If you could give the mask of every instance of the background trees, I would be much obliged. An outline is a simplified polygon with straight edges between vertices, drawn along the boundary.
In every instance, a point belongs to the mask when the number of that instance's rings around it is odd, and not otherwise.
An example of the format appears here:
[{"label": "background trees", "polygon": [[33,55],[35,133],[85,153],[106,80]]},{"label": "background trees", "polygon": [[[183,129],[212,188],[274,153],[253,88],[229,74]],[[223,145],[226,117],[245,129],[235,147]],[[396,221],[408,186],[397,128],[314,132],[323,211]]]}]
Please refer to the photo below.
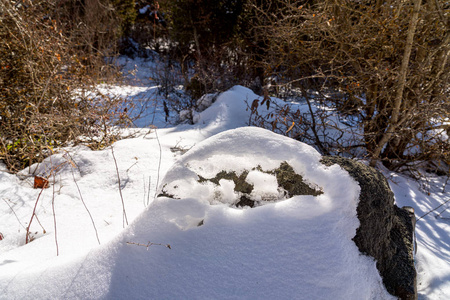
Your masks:
[{"label": "background trees", "polygon": [[228,43],[236,33],[237,22],[242,9],[243,1],[229,0],[222,0],[218,1],[208,0],[184,0],[180,1],[165,1],[164,7],[170,11],[170,17],[173,33],[173,37],[180,45],[184,49],[189,49],[194,46],[197,52],[196,56],[208,55],[208,52],[216,50],[223,45]]},{"label": "background trees", "polygon": [[198,98],[204,93],[227,89],[238,82],[239,75],[244,73],[238,71],[242,60],[238,55],[234,46],[234,40],[238,31],[238,20],[243,8],[243,0],[223,0],[219,1],[209,0],[182,0],[180,1],[160,1],[162,9],[166,9],[169,23],[171,39],[177,43],[176,54],[179,62],[183,64],[186,71],[188,63],[195,74],[195,77],[192,83],[186,82],[194,98]]},{"label": "background trees", "polygon": [[[222,91],[236,84],[251,86],[258,80],[262,83],[258,92],[262,93],[265,85],[265,100],[274,91],[282,89],[296,92],[310,105],[307,112],[294,112],[285,107],[277,109],[279,120],[289,120],[296,138],[312,143],[323,153],[344,155],[365,154],[374,164],[380,160],[389,168],[399,168],[417,160],[439,161],[443,165],[449,164],[449,143],[444,134],[449,132],[449,107],[450,3],[443,0],[391,0],[387,1],[373,0],[268,0],[199,0],[159,1],[159,11],[166,21],[149,23],[151,13],[157,7],[154,1],[109,0],[16,1],[1,0],[0,50],[2,54],[0,80],[2,92],[0,124],[3,128],[1,160],[24,145],[37,144],[29,135],[42,121],[30,121],[35,112],[62,115],[74,108],[86,107],[86,111],[93,112],[90,101],[74,102],[72,91],[81,85],[86,88],[90,79],[111,77],[110,66],[104,64],[106,58],[117,53],[116,43],[124,37],[135,39],[144,48],[150,48],[163,54],[168,66],[161,74],[164,82],[175,77],[173,72],[180,72],[186,91],[192,96],[186,105],[195,106],[196,100],[205,93]],[[331,126],[329,116],[321,111],[312,109],[312,101],[334,106],[349,123],[350,135],[342,131],[337,139],[323,133]],[[94,120],[81,119],[84,123],[70,128],[90,128]],[[51,113],[59,103],[65,108]],[[4,133],[13,129],[19,130],[11,135]],[[353,132],[364,132],[359,137]]]},{"label": "background trees", "polygon": [[437,158],[448,163],[449,153],[448,142],[441,141],[439,131],[448,128],[449,112],[449,71],[450,39],[450,29],[448,5],[445,1],[342,1],[284,1],[280,9],[280,1],[276,1],[278,6],[276,13],[267,13],[258,1],[250,0],[248,9],[253,10],[257,20],[255,30],[267,39],[263,49],[267,54],[261,63],[267,75],[277,76],[279,84],[288,84],[292,87],[302,88],[304,92],[315,92],[321,95],[327,94],[327,101],[333,101],[342,114],[349,114],[358,119],[357,125],[362,127],[364,134],[360,140],[374,164],[380,158],[389,167],[398,167],[409,161],[421,159],[432,160]]}]

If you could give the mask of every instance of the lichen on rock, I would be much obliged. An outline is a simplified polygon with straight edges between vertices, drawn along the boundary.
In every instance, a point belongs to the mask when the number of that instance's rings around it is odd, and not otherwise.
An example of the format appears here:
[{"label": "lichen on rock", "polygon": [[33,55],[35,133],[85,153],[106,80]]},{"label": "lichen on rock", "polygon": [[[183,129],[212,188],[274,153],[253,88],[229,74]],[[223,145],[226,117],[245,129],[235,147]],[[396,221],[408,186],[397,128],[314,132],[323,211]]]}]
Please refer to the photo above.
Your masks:
[{"label": "lichen on rock", "polygon": [[318,187],[312,187],[306,183],[301,175],[297,174],[291,166],[286,162],[282,162],[279,168],[272,171],[275,175],[277,179],[279,186],[283,188],[290,196],[301,195],[310,195],[317,196],[323,193]]},{"label": "lichen on rock", "polygon": [[[323,193],[318,187],[312,187],[304,180],[302,176],[296,173],[292,167],[286,162],[282,162],[279,167],[273,170],[264,170],[259,166],[255,167],[250,170],[245,170],[239,174],[233,171],[221,171],[212,178],[204,178],[198,174],[198,182],[202,184],[212,183],[220,187],[223,180],[232,181],[234,184],[234,191],[236,194],[236,201],[232,204],[238,207],[242,207],[247,206],[251,207],[263,205],[265,203],[278,201],[290,198],[294,196],[303,195],[308,195],[317,196]],[[255,188],[255,183],[259,183],[257,188]],[[217,200],[217,194],[213,197]]]}]

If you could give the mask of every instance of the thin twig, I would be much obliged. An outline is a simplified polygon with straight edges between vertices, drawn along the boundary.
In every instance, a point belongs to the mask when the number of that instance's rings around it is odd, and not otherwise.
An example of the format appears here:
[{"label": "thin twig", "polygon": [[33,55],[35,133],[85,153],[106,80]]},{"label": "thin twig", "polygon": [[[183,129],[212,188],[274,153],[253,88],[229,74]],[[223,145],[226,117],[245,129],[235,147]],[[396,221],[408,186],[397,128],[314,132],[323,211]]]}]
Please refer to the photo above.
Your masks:
[{"label": "thin twig", "polygon": [[137,165],[138,161],[137,161],[129,167],[126,171],[127,174],[128,172],[133,166]]},{"label": "thin twig", "polygon": [[21,223],[21,222],[17,215],[11,206],[6,200],[7,199],[2,198],[5,202],[10,208],[13,213],[21,226],[25,229],[27,228]]},{"label": "thin twig", "polygon": [[[159,148],[159,160],[158,164],[157,179],[156,183],[154,199],[156,198],[158,190],[159,183],[160,177],[160,172],[162,157],[162,150],[160,141],[157,133],[157,129],[155,127],[155,133]],[[148,206],[148,203],[147,204]]]},{"label": "thin twig", "polygon": [[121,189],[121,184],[119,172],[116,158],[115,157],[114,150],[112,146],[111,148],[112,154],[115,165],[117,176],[118,178],[119,192],[121,199],[123,211],[123,226],[125,229],[125,222],[127,226],[128,224],[128,222],[125,208],[124,201]]},{"label": "thin twig", "polygon": [[41,223],[37,215],[35,215],[36,219],[38,223],[42,229],[44,234],[46,233],[46,231],[42,224]]},{"label": "thin twig", "polygon": [[157,100],[153,101],[155,102],[153,114],[151,124],[153,126],[156,114],[157,106],[158,102]]},{"label": "thin twig", "polygon": [[35,215],[37,206],[38,203],[41,195],[45,188],[43,187],[39,193],[36,201],[35,204],[32,214],[31,218],[28,225],[26,229],[26,237],[25,244],[28,244],[30,242],[29,239],[30,230],[31,224]]},{"label": "thin twig", "polygon": [[55,209],[55,184],[56,182],[55,177],[55,173],[53,173],[53,186],[52,203],[52,207],[54,226],[54,235],[55,239],[56,251],[57,256],[59,256],[59,248],[57,234],[57,225]]},{"label": "thin twig", "polygon": [[148,188],[147,199],[147,207],[149,204],[150,198],[151,182],[151,176],[149,176]]},{"label": "thin twig", "polygon": [[147,193],[146,188],[146,184],[145,177],[143,174],[143,179],[144,191],[143,204],[145,208],[146,204],[145,206],[146,201],[146,195]]},{"label": "thin twig", "polygon": [[[441,216],[443,212],[444,213],[448,208],[447,206],[446,208],[436,215],[435,218],[437,218]],[[446,219],[447,218],[441,217],[442,219]]]},{"label": "thin twig", "polygon": [[447,203],[450,202],[450,199],[447,200],[440,205],[433,209],[429,211],[425,214],[418,218],[416,222],[418,221],[427,215],[434,211],[438,209]]},{"label": "thin twig", "polygon": [[133,245],[146,247],[147,252],[148,251],[150,246],[154,245],[165,246],[167,248],[172,249],[170,245],[170,244],[153,243],[149,241],[147,244],[143,244],[131,242],[127,242],[128,245]]},{"label": "thin twig", "polygon": [[100,244],[100,242],[97,229],[96,228],[95,223],[91,214],[85,203],[81,193],[80,189],[76,180],[75,177],[74,173],[73,168],[71,170],[74,182],[76,186],[79,193],[80,199],[82,202],[85,208],[88,213],[94,228],[98,243]]}]

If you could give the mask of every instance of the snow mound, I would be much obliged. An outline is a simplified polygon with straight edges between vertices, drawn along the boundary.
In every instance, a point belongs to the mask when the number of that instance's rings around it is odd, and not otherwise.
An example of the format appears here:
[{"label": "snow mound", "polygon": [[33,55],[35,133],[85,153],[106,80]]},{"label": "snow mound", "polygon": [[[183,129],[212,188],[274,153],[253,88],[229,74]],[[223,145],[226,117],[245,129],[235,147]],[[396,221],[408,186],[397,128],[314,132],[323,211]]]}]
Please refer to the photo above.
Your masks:
[{"label": "snow mound", "polygon": [[[0,289],[4,298],[31,299],[280,299],[393,299],[384,288],[374,260],[361,254],[352,240],[359,223],[356,214],[359,187],[348,174],[336,165],[327,168],[319,162],[320,156],[313,148],[262,129],[248,127],[228,131],[209,138],[195,146],[179,159],[165,177],[165,182],[176,182],[185,197],[178,199],[160,197],[151,203],[141,215],[114,240],[78,257],[63,257],[42,263],[36,262],[12,278],[0,276]],[[316,196],[297,196],[249,209],[238,209],[222,202],[213,204],[208,197],[213,190],[198,183],[194,170],[206,176],[213,176],[217,170],[243,170],[258,165],[265,169],[277,168],[282,161],[289,163],[295,171],[308,179],[310,184],[319,185],[323,193]],[[266,193],[275,193],[274,178],[262,172],[254,172],[248,175],[249,181]],[[225,197],[233,197],[230,182],[221,182],[220,187]],[[15,259],[10,259],[7,264],[16,264]]]},{"label": "snow mound", "polygon": [[[337,165],[326,167],[320,163],[321,156],[316,150],[302,143],[260,128],[244,127],[249,118],[248,103],[259,97],[248,89],[237,86],[204,105],[209,107],[198,113],[193,126],[183,125],[170,129],[159,130],[157,134],[121,141],[114,144],[119,170],[115,168],[111,150],[94,152],[81,149],[72,158],[78,168],[68,165],[59,172],[55,197],[59,220],[68,220],[66,228],[58,222],[59,244],[62,255],[55,258],[53,237],[49,234],[22,247],[15,243],[3,248],[6,252],[0,258],[0,299],[313,299],[392,299],[383,286],[374,260],[361,254],[352,240],[359,225],[356,210],[360,190],[357,183]],[[97,222],[102,240],[108,228],[122,227],[122,215],[111,212],[121,210],[118,188],[122,189],[128,212],[133,203],[140,203],[150,195],[150,176],[157,177],[159,158],[165,175],[160,189],[172,197],[160,197],[153,201],[131,224],[112,240],[97,247],[88,218],[82,222],[81,217],[85,212],[78,200],[79,191],[74,182],[80,186]],[[8,211],[8,225],[18,221],[7,204],[24,203],[32,208],[39,191],[21,185],[17,178],[2,172],[0,176],[0,190],[8,190],[3,211]],[[280,188],[276,177],[269,172],[284,163],[288,164],[310,187],[322,191],[317,195],[288,195]],[[240,175],[247,171],[246,182],[254,187],[248,196],[255,201],[270,200],[251,209],[234,205],[240,195],[233,180],[222,178],[216,183],[198,180],[214,178],[221,171]],[[62,153],[37,166],[36,172],[43,175],[55,164],[64,164],[67,160]],[[51,223],[52,193],[41,200],[40,217]],[[181,142],[192,148],[178,159],[169,171],[165,173],[176,157],[168,149]],[[89,251],[73,251],[67,256],[69,248],[83,248],[89,238]],[[7,236],[3,242],[13,235],[1,229]],[[117,180],[118,173],[122,178],[122,186]],[[159,146],[165,149],[161,158]],[[64,204],[66,214],[61,215]]]},{"label": "snow mound", "polygon": [[[362,255],[352,241],[359,223],[356,214],[356,210],[360,188],[354,180],[337,165],[326,167],[320,163],[320,154],[310,146],[259,128],[247,127],[227,131],[216,135],[193,147],[167,172],[162,185],[163,194],[171,196],[157,198],[151,207],[135,224],[134,236],[156,236],[170,243],[179,255],[174,263],[168,251],[164,252],[163,266],[151,265],[157,269],[147,273],[155,287],[148,287],[154,294],[178,298],[180,291],[188,292],[183,297],[210,298],[250,298],[309,299],[316,298],[351,299],[391,299],[383,286],[373,259]],[[221,179],[217,184],[200,181],[201,177],[212,178],[222,171],[241,173],[256,167],[265,170],[278,168],[281,162],[287,162],[312,185],[320,187],[322,194],[315,196],[295,196],[280,202],[271,203],[251,209],[238,209],[229,205],[235,202],[237,197],[232,180]],[[247,180],[263,193],[278,193],[276,179],[269,174],[254,170],[248,173]],[[166,277],[164,281],[156,274],[163,271]],[[179,284],[190,286],[184,290]],[[153,235],[147,232],[153,227]],[[187,280],[182,274],[189,274]]]},{"label": "snow mound", "polygon": [[[293,168],[295,172],[305,178],[309,185],[318,189],[325,185],[324,177],[319,167],[320,154],[310,146],[256,127],[246,127],[232,130],[214,136],[185,154],[179,162],[172,167],[163,181],[162,195],[180,199],[194,197],[212,204],[225,203],[235,205],[246,190],[251,200],[261,203],[261,200],[276,200],[285,199],[286,191],[280,188],[273,170],[286,163]],[[357,196],[358,190],[353,187],[354,192]],[[332,186],[329,192],[333,193],[334,188]],[[243,186],[236,186],[239,181]]]}]

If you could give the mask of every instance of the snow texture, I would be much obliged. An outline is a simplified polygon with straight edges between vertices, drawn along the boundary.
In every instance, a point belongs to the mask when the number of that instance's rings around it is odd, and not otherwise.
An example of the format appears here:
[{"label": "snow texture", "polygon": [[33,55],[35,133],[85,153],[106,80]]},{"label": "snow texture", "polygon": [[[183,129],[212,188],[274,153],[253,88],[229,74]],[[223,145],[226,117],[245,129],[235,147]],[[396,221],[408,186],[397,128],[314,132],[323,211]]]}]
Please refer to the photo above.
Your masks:
[{"label": "snow texture", "polygon": [[[95,152],[83,147],[63,149],[40,164],[24,170],[18,175],[8,174],[2,166],[0,173],[0,232],[4,237],[0,242],[0,299],[339,299],[392,299],[382,284],[373,259],[360,253],[352,240],[359,223],[355,213],[360,186],[338,166],[325,167],[319,163],[320,155],[311,147],[265,130],[246,126],[249,116],[246,105],[259,97],[246,88],[238,86],[219,95],[211,106],[198,114],[195,125],[186,124],[156,130],[140,129],[128,130],[136,136],[115,143],[111,148]],[[450,247],[448,215],[444,206],[438,219],[428,215],[417,222],[418,253],[417,259],[419,299],[447,299],[450,294]],[[296,196],[252,208],[236,208],[232,204],[236,197],[233,181],[222,179],[219,184],[199,183],[197,174],[209,178],[221,170],[251,170],[246,179],[257,188],[255,198],[278,193],[275,176],[251,169],[259,165],[264,171],[276,168],[285,161],[324,193],[318,196]],[[412,181],[384,170],[389,179],[399,205],[412,205],[420,216],[447,200],[449,195],[437,192],[427,195]],[[50,175],[50,188],[42,191],[32,188],[32,174]],[[163,197],[155,198],[158,185],[166,184],[173,192],[176,186],[178,199]],[[35,217],[31,225],[33,241],[25,246],[25,233],[35,204],[39,223]],[[441,177],[430,183],[432,189],[444,183]],[[148,91],[130,88],[125,88],[131,93],[140,93]],[[123,208],[119,188],[125,201]],[[163,119],[159,114],[156,121]]]}]

